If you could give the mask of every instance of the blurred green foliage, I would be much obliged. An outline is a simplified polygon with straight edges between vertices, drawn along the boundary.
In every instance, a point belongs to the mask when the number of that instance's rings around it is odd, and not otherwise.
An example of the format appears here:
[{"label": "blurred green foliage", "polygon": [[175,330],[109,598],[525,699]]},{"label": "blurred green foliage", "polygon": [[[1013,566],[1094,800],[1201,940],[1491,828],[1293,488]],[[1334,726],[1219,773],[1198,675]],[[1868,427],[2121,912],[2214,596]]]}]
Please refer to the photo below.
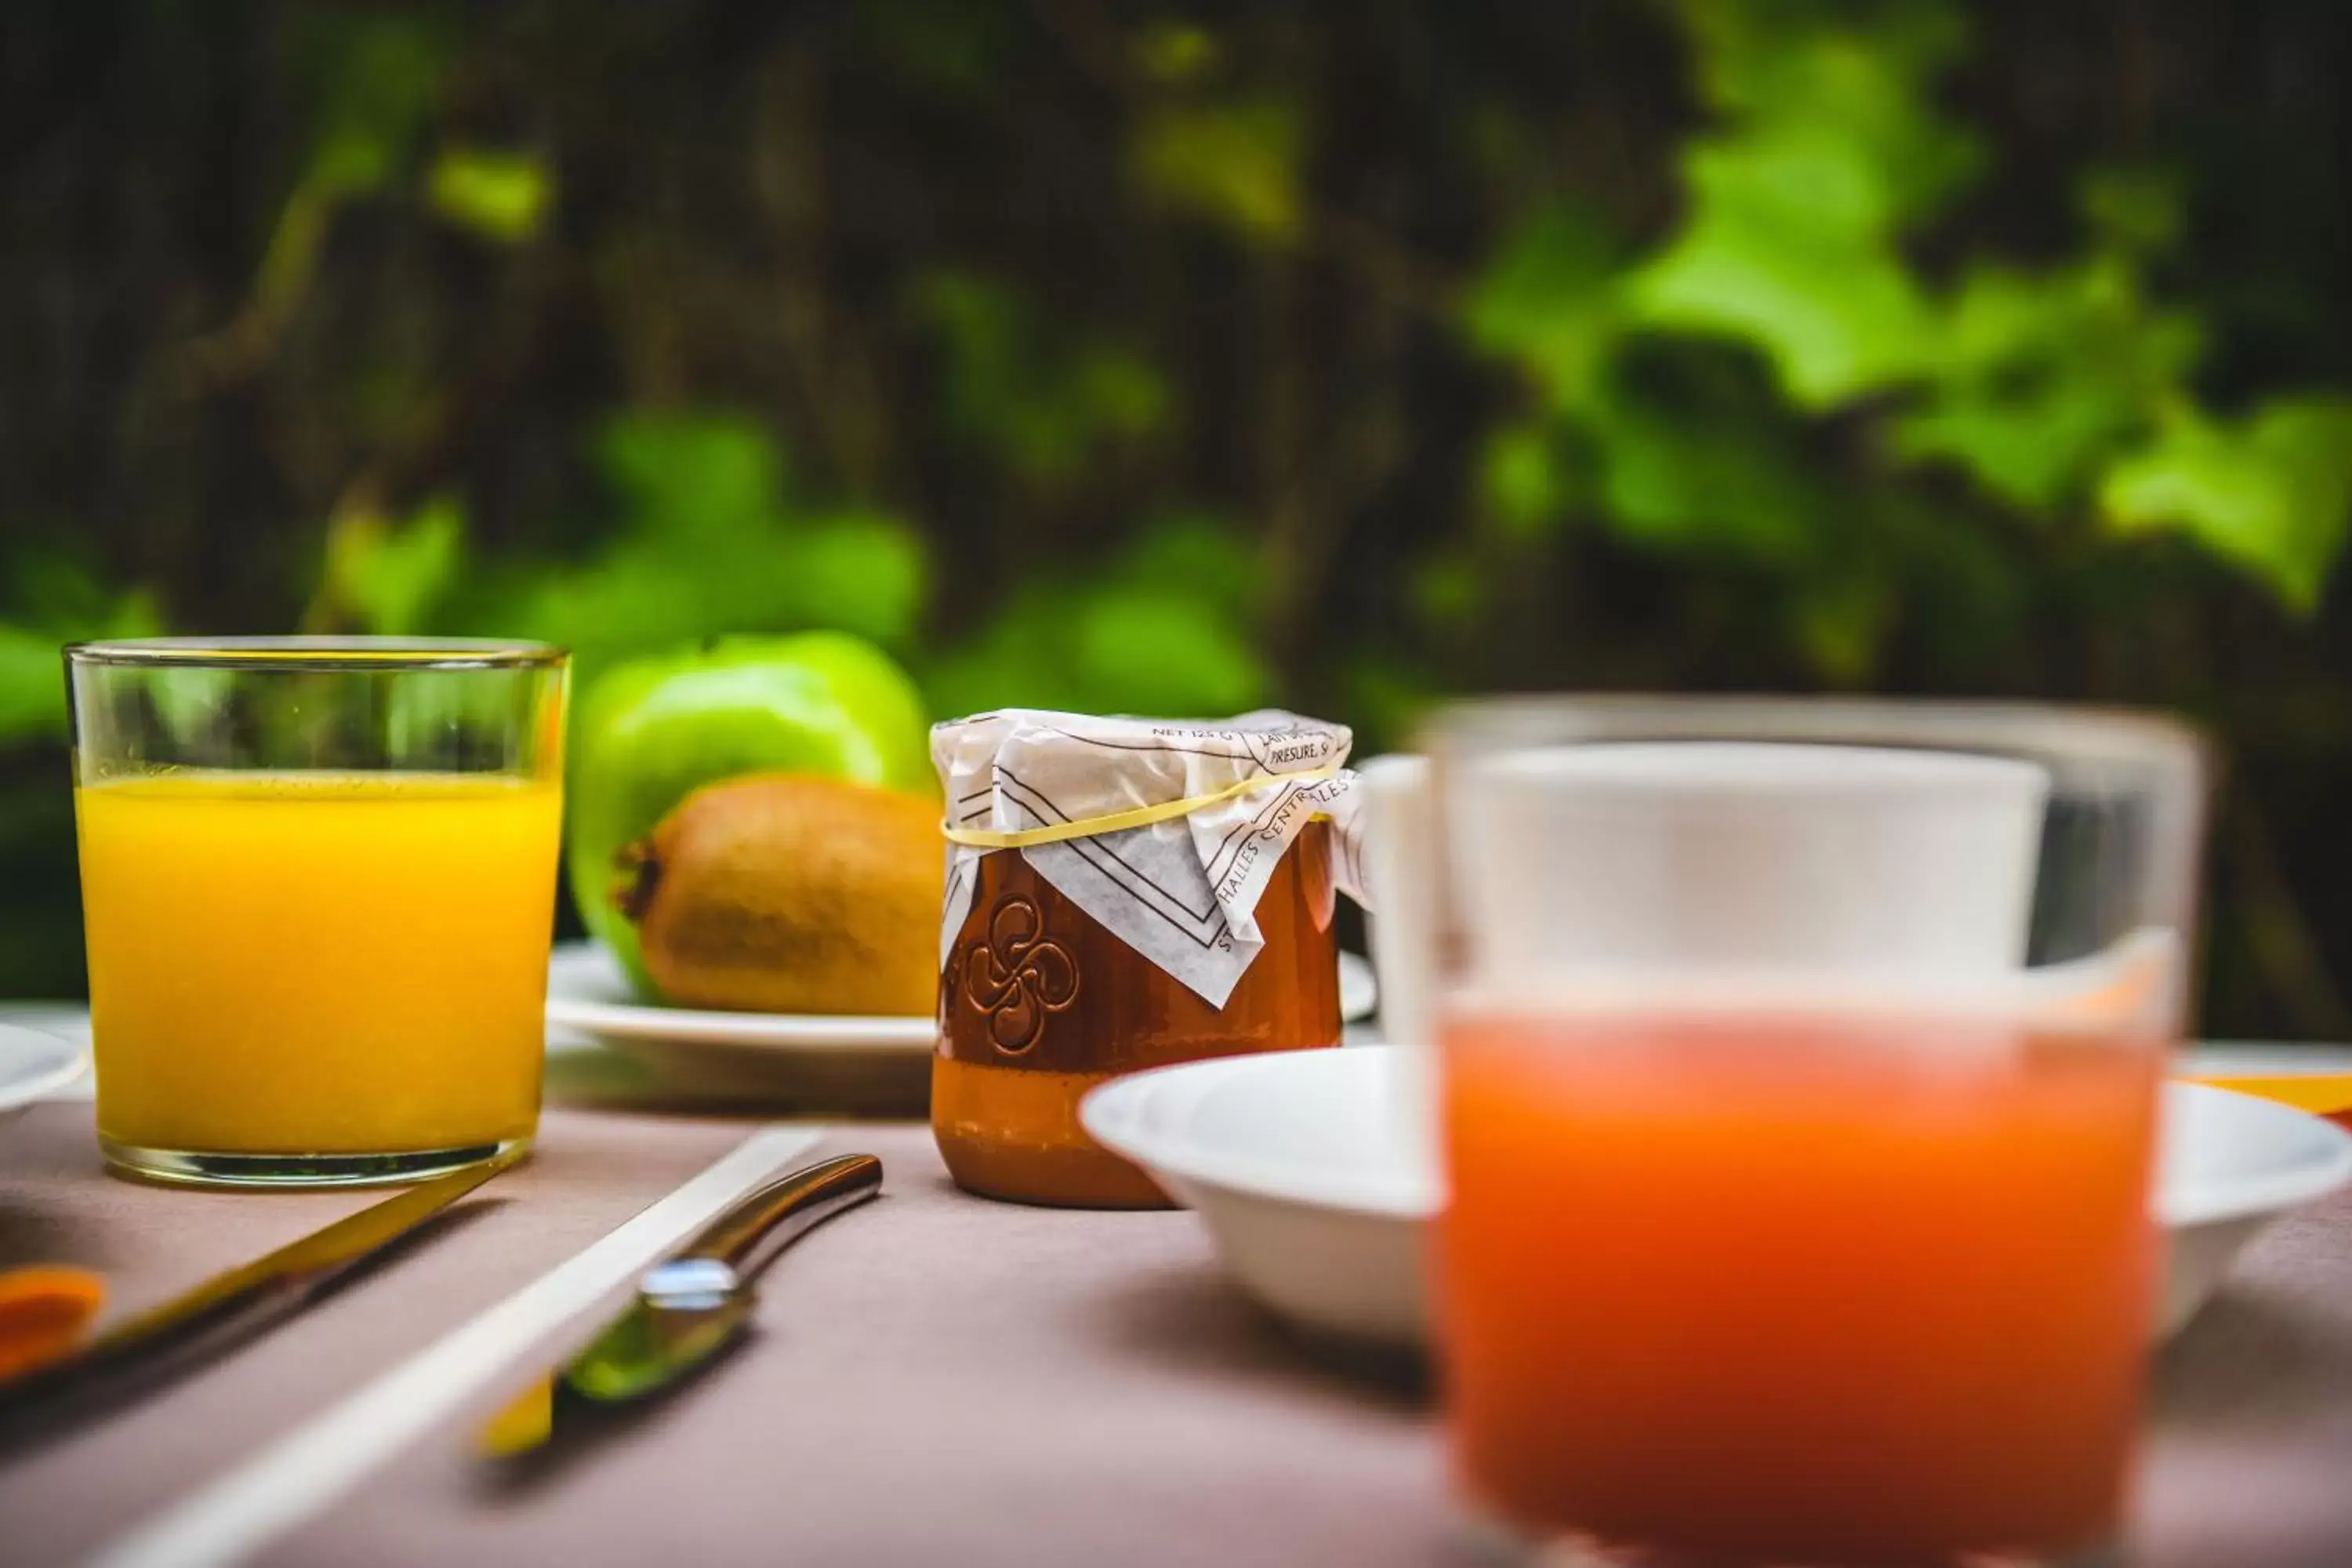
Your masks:
[{"label": "blurred green foliage", "polygon": [[2099,495],[2105,513],[2119,529],[2185,525],[2213,551],[2262,577],[2288,605],[2305,614],[2316,607],[2328,574],[2341,552],[2352,498],[2352,396],[2273,397],[2243,420],[2227,426],[2191,407],[2168,408],[2152,438],[2108,466]]},{"label": "blurred green foliage", "polygon": [[[1528,412],[1494,434],[1480,475],[1496,523],[1518,535],[1584,517],[1646,548],[1754,563],[1775,579],[1789,634],[1826,679],[1870,680],[1906,592],[1928,592],[1980,503],[2045,529],[2177,530],[2262,582],[2294,613],[2314,610],[2352,509],[2352,454],[2334,396],[2280,394],[2226,430],[2196,400],[2200,330],[2189,312],[2154,304],[2149,277],[2181,231],[2177,196],[2160,174],[2096,171],[2081,178],[2074,254],[2035,269],[1967,254],[1943,284],[1911,258],[1905,241],[1948,212],[1986,166],[1981,140],[1937,109],[1932,89],[1966,41],[1959,7],[1928,3],[1866,8],[1867,20],[1811,5],[1685,0],[1700,90],[1719,118],[1681,156],[1685,216],[1651,253],[1633,252],[1591,212],[1559,204],[1529,212],[1503,241],[1467,296],[1466,325],[1475,344],[1524,372]],[[1832,475],[1815,450],[1827,420],[1870,457],[1862,475]],[[1938,483],[1938,467],[1957,468],[1980,494],[1956,498]],[[1742,352],[1770,367],[1769,381],[1738,374]],[[2005,566],[2021,577],[2035,567],[2030,555]]]},{"label": "blurred green foliage", "polygon": [[[2314,758],[2352,759],[2331,588],[2352,510],[2352,320],[2336,288],[2352,244],[2308,215],[2335,199],[2332,99],[2284,92],[2254,132],[2162,68],[2225,52],[2340,58],[2352,26],[2281,0],[2227,17],[2172,0],[2092,26],[2021,0],[1622,0],[1576,7],[1200,8],[946,0],[766,13],[695,3],[555,19],[532,8],[239,6],[226,21],[156,0],[113,23],[51,22],[20,94],[58,119],[58,167],[120,192],[118,231],[67,224],[38,157],[0,195],[20,257],[0,296],[56,350],[53,403],[0,423],[0,458],[25,478],[0,517],[0,991],[70,986],[70,844],[61,849],[59,640],[151,629],[485,633],[565,641],[583,671],[715,633],[848,628],[907,659],[940,714],[1005,703],[1202,714],[1283,700],[1351,721],[1383,745],[1444,692],[1492,686],[1725,685],[2001,692],[2178,704],[2217,724],[2276,788],[2291,832],[2319,819]],[[2274,826],[2232,818],[2221,994],[2252,1027],[2352,1029],[2320,951],[2352,961],[2352,898],[2313,924]]]},{"label": "blurred green foliage", "polygon": [[551,184],[545,168],[529,154],[456,146],[442,153],[434,163],[427,188],[432,207],[450,222],[473,229],[490,241],[511,244],[529,238],[537,227],[551,199]]},{"label": "blurred green foliage", "polygon": [[68,716],[59,651],[62,644],[92,638],[155,635],[162,630],[151,598],[137,590],[115,595],[64,562],[52,559],[19,563],[13,576],[14,597],[19,601],[10,620],[0,621],[0,743],[61,733]]},{"label": "blurred green foliage", "polygon": [[583,682],[610,660],[716,634],[823,626],[856,632],[903,651],[911,642],[927,588],[923,544],[901,521],[859,505],[814,505],[791,496],[777,442],[762,428],[741,419],[687,415],[616,416],[597,435],[598,465],[618,510],[616,522],[590,558],[556,567],[488,561],[451,598],[436,627],[501,626],[512,634],[571,646]]},{"label": "blurred green foliage", "polygon": [[1255,642],[1252,554],[1237,532],[1200,515],[1152,520],[1121,554],[1085,576],[1050,566],[1016,586],[973,640],[932,660],[924,670],[926,689],[941,715],[979,712],[996,706],[1023,705],[1082,711],[1220,715],[1260,706],[1272,697],[1272,674]]},{"label": "blurred green foliage", "polygon": [[1302,160],[1301,130],[1296,107],[1281,99],[1261,98],[1196,103],[1171,103],[1153,108],[1137,129],[1134,164],[1137,182],[1177,209],[1192,212],[1247,240],[1276,245],[1296,242],[1302,224],[1299,167]]},{"label": "blurred green foliage", "polygon": [[942,268],[920,276],[912,293],[914,315],[937,337],[943,363],[940,386],[943,416],[956,436],[1028,482],[1048,485],[1076,478],[1091,460],[1119,444],[1139,441],[1165,429],[1172,395],[1158,370],[1136,350],[1114,342],[1052,332],[1025,297],[1002,282]]}]

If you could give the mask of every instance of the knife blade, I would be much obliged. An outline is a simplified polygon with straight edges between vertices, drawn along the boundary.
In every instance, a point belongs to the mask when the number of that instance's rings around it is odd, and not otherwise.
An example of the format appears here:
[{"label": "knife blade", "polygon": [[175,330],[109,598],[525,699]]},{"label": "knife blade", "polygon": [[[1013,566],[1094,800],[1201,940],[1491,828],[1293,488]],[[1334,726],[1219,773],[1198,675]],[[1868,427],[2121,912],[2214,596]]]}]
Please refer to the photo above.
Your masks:
[{"label": "knife blade", "polygon": [[514,1459],[540,1450],[562,1429],[672,1386],[719,1354],[742,1332],[757,1300],[756,1277],[784,1247],[824,1221],[878,1194],[884,1173],[878,1158],[856,1153],[797,1169],[753,1190],[646,1274],[626,1306],[604,1323],[580,1352],[534,1379],[476,1431],[475,1450],[489,1459]]},{"label": "knife blade", "polygon": [[520,1151],[417,1184],[236,1268],[224,1272],[92,1339],[75,1350],[0,1382],[0,1444],[32,1435],[152,1386],[290,1316],[422,1223],[522,1159]]}]

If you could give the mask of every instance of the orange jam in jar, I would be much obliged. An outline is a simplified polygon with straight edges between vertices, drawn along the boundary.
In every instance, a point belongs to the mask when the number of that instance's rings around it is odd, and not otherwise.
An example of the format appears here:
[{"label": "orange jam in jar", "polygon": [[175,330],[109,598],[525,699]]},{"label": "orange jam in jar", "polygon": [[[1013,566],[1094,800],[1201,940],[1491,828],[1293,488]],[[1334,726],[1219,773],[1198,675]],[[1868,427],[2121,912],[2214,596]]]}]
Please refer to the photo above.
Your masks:
[{"label": "orange jam in jar", "polygon": [[1220,721],[1160,721],[1007,709],[936,725],[931,744],[946,805],[947,867],[940,935],[940,1037],[932,1077],[931,1121],[947,1167],[961,1186],[994,1197],[1070,1206],[1162,1206],[1168,1199],[1143,1172],[1095,1143],[1080,1124],[1079,1103],[1094,1087],[1119,1075],[1223,1055],[1337,1046],[1341,1033],[1334,921],[1336,892],[1359,893],[1360,802],[1345,762],[1353,739],[1347,728],[1271,710]]},{"label": "orange jam in jar", "polygon": [[1328,823],[1310,822],[1286,850],[1255,910],[1264,945],[1219,1008],[1096,921],[1012,851],[980,858],[973,899],[950,949],[940,982],[940,1041],[933,1067],[930,1116],[942,1157],[960,1185],[988,1195],[1041,1204],[1110,1207],[1166,1206],[1168,1200],[1144,1172],[1097,1145],[1078,1124],[1077,1103],[1087,1090],[1118,1074],[1194,1059],[1244,1052],[1336,1046],[1340,1040],[1331,836]]}]

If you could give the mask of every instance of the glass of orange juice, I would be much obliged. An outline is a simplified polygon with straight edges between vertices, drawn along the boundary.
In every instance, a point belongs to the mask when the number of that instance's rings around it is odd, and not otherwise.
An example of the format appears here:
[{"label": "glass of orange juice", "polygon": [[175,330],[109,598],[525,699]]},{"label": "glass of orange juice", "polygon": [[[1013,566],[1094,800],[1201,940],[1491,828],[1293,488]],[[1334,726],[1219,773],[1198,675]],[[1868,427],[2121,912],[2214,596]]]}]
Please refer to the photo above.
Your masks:
[{"label": "glass of orange juice", "polygon": [[1437,1309],[1456,1484],[1475,1514],[1552,1561],[1663,1564],[2088,1563],[2117,1550],[2158,1260],[2149,1195],[2162,1067],[2184,1010],[2179,953],[2190,936],[2203,780],[2194,740],[2161,721],[2042,710],[1914,709],[1890,704],[1593,700],[1467,706],[1437,721],[1431,749],[1442,877],[1436,930],[1438,1130],[1449,1200],[1437,1234]]},{"label": "glass of orange juice", "polygon": [[142,1179],[213,1184],[298,1185],[407,1181],[499,1156],[530,1143],[539,1115],[544,1001],[559,848],[568,654],[552,647],[488,641],[287,637],[137,640],[75,645],[66,650],[75,744],[75,787],[101,1147],[112,1167]]}]

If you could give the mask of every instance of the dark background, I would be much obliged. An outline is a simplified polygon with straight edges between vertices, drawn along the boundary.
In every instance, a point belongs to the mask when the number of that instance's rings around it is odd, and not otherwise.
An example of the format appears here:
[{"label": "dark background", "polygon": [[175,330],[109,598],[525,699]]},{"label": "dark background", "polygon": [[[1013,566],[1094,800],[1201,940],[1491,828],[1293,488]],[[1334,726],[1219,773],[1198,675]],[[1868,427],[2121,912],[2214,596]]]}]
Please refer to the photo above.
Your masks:
[{"label": "dark background", "polygon": [[2324,0],[1822,4],[1012,3],[331,5],[54,1],[0,13],[0,994],[70,994],[81,983],[56,644],[109,631],[466,631],[565,639],[584,668],[716,631],[844,626],[906,658],[941,715],[998,702],[1208,714],[1274,700],[1357,724],[1369,753],[1444,693],[1486,689],[1820,689],[2012,695],[2172,707],[2213,729],[2230,770],[2215,844],[2207,1028],[2234,1035],[2352,1037],[2352,836],[2338,830],[2352,770],[2351,622],[2334,567],[2352,503],[2352,231],[2344,200],[2352,9]]}]

